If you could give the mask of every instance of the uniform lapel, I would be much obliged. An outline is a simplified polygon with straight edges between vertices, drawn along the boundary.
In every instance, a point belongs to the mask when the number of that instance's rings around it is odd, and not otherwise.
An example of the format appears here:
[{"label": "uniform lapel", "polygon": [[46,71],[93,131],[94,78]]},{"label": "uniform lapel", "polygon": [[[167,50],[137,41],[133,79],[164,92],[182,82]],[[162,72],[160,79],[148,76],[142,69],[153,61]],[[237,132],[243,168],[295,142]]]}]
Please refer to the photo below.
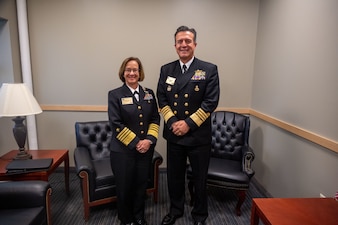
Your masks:
[{"label": "uniform lapel", "polygon": [[139,102],[143,101],[142,102],[144,101],[145,93],[143,88],[140,84],[139,87]]},{"label": "uniform lapel", "polygon": [[130,90],[126,84],[124,84],[123,87],[123,92],[122,90],[123,97],[132,97],[133,95]]},{"label": "uniform lapel", "polygon": [[177,92],[178,92],[188,84],[194,74],[196,62],[196,60],[197,62],[196,57],[190,66],[187,72],[183,74],[181,72],[181,67],[180,69],[180,73],[177,77]]},{"label": "uniform lapel", "polygon": [[[171,67],[166,79],[167,79],[166,82],[167,89],[168,91],[177,92],[179,85],[178,81],[180,77],[182,74],[180,66],[178,59]],[[171,81],[169,82],[168,83],[169,78]],[[172,81],[173,80],[174,78],[174,81]]]}]

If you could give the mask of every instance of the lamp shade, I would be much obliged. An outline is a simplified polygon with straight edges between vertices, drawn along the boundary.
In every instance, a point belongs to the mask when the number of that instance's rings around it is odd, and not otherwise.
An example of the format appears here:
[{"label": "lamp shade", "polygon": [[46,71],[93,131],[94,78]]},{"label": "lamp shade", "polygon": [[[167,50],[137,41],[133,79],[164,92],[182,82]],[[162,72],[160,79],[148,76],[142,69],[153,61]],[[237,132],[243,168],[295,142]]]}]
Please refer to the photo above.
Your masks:
[{"label": "lamp shade", "polygon": [[4,83],[0,90],[0,117],[24,116],[30,115],[37,114],[41,113],[42,111],[40,107],[35,98],[28,87],[23,83],[16,83],[14,84]]}]

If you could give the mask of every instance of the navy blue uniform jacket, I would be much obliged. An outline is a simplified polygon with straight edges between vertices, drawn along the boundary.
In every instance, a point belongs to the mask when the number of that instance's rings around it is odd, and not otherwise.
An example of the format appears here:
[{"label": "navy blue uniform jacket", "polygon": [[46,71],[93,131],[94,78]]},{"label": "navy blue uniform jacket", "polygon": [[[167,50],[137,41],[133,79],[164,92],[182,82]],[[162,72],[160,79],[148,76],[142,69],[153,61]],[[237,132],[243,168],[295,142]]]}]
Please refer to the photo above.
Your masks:
[{"label": "navy blue uniform jacket", "polygon": [[[157,89],[157,96],[160,110],[165,122],[163,133],[164,138],[168,141],[187,146],[193,146],[207,144],[211,144],[211,126],[210,115],[217,107],[219,99],[219,91],[220,93],[218,71],[216,65],[194,58],[194,59],[187,72],[183,74],[178,59],[161,67],[160,76]],[[186,135],[180,136],[174,135],[170,129],[172,124],[179,120],[185,120],[191,129]]]},{"label": "navy blue uniform jacket", "polygon": [[153,90],[139,86],[139,101],[136,100],[128,87],[124,83],[124,85],[116,89],[109,91],[108,96],[108,112],[109,120],[112,131],[112,138],[110,150],[116,152],[124,152],[127,150],[135,150],[136,144],[140,141],[138,140],[148,139],[152,141],[154,146],[157,142],[160,120],[157,103]]}]

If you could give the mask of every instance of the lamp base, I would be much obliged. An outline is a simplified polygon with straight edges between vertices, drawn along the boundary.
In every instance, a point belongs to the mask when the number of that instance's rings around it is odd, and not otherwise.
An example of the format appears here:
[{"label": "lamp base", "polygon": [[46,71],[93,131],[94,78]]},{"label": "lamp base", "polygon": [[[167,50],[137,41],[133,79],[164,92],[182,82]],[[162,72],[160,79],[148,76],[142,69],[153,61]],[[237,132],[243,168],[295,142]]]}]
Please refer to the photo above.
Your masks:
[{"label": "lamp base", "polygon": [[24,150],[20,150],[19,152],[14,159],[15,160],[23,160],[32,159],[32,155],[28,153]]},{"label": "lamp base", "polygon": [[18,116],[12,119],[15,123],[14,127],[13,128],[13,133],[16,141],[19,147],[19,152],[15,158],[13,159],[18,160],[23,160],[30,159],[33,157],[25,151],[25,145],[27,133],[27,130],[25,125],[23,122],[25,119],[25,117]]}]

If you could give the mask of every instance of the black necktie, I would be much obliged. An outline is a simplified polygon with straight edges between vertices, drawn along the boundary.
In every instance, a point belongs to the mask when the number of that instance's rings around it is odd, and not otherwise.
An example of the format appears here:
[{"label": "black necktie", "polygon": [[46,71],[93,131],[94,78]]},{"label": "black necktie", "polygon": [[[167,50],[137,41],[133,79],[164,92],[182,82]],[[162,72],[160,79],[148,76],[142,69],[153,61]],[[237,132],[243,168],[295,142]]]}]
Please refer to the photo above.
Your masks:
[{"label": "black necktie", "polygon": [[135,90],[133,94],[136,100],[139,101],[139,93],[136,91]]},{"label": "black necktie", "polygon": [[185,64],[182,66],[183,70],[183,74],[186,73],[187,69],[187,66]]}]

